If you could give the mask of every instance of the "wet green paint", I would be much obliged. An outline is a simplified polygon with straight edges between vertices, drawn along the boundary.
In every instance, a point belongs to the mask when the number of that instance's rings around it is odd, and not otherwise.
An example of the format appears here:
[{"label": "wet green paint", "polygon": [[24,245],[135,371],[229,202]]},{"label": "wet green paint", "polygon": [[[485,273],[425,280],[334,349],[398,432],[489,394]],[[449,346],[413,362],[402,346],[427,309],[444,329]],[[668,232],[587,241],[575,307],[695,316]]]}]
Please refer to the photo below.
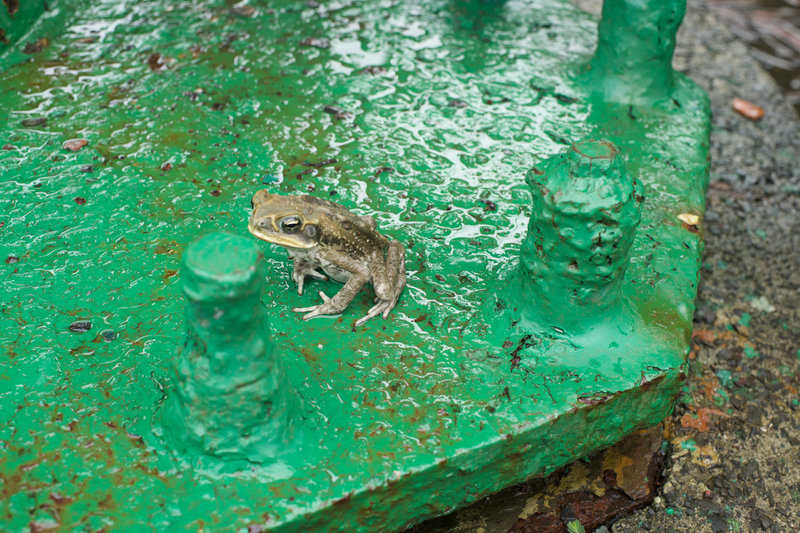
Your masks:
[{"label": "wet green paint", "polygon": [[0,54],[7,53],[8,50],[14,47],[20,39],[30,31],[46,10],[46,4],[45,0],[28,1],[19,2],[14,0],[4,2],[0,9]]},{"label": "wet green paint", "polygon": [[668,105],[673,98],[676,87],[676,75],[672,68],[672,59],[676,42],[676,34],[686,12],[686,0],[604,0],[602,16],[598,31],[598,47],[586,71],[586,81],[591,95],[599,101],[612,101],[624,104]]},{"label": "wet green paint", "polygon": [[[599,141],[583,141],[539,164],[527,173],[527,182],[531,188],[532,208],[527,236],[522,248],[523,288],[518,305],[524,309],[525,318],[545,328],[553,326],[572,333],[594,329],[597,320],[624,322],[621,315],[628,314],[627,298],[621,293],[625,273],[630,263],[630,251],[644,200],[642,185],[626,170],[622,154],[610,143]],[[607,342],[615,341],[616,333]]]},{"label": "wet green paint", "polygon": [[738,320],[738,324],[743,326],[745,327],[749,327],[750,325],[750,321],[752,317],[749,313],[745,312],[740,316]]},{"label": "wet green paint", "polygon": [[6,0],[0,6],[0,71],[4,71],[10,66],[30,60],[36,55],[48,48],[53,37],[61,32],[73,13],[81,4],[76,0],[61,0],[57,2],[50,2],[46,0]]},{"label": "wet green paint", "polygon": [[297,393],[286,381],[284,365],[268,335],[265,313],[260,301],[264,286],[265,272],[263,256],[258,245],[251,239],[227,233],[212,233],[193,243],[185,252],[180,271],[186,302],[187,341],[181,351],[167,402],[160,415],[156,431],[165,435],[177,456],[209,472],[236,471],[255,465],[270,464],[283,453],[300,444],[297,428],[300,422]]},{"label": "wet green paint", "polygon": [[[677,74],[669,105],[649,107],[601,103],[580,84],[581,67],[591,60],[597,22],[566,2],[332,2],[315,7],[288,1],[250,7],[223,2],[123,2],[98,0],[76,11],[60,36],[49,34],[49,45],[17,64],[3,54],[0,169],[0,261],[3,268],[1,389],[0,519],[12,532],[39,527],[139,530],[142,525],[212,530],[262,525],[285,531],[398,529],[464,504],[532,475],[544,474],[612,443],[634,429],[654,424],[670,411],[683,379],[702,242],[702,227],[686,227],[676,216],[702,213],[708,166],[708,106],[702,91]],[[371,306],[371,291],[365,290],[341,317],[303,322],[290,308],[315,304],[315,289],[334,293],[336,283],[312,281],[304,297],[295,294],[286,252],[261,243],[267,285],[261,300],[275,354],[285,363],[286,381],[302,399],[298,422],[303,438],[276,461],[217,475],[180,453],[180,445],[158,430],[166,400],[178,384],[173,365],[186,339],[179,261],[190,243],[219,229],[245,237],[250,196],[265,183],[275,191],[313,193],[376,217],[383,232],[406,245],[409,285],[388,320],[372,320],[354,332],[351,324]],[[631,306],[630,330],[602,321],[588,332],[528,329],[512,299],[532,202],[525,175],[533,167],[584,138],[607,139],[619,148],[630,174],[642,183],[645,201],[621,287]],[[89,142],[75,153],[61,147],[70,138]],[[41,38],[33,28],[21,41]]]}]

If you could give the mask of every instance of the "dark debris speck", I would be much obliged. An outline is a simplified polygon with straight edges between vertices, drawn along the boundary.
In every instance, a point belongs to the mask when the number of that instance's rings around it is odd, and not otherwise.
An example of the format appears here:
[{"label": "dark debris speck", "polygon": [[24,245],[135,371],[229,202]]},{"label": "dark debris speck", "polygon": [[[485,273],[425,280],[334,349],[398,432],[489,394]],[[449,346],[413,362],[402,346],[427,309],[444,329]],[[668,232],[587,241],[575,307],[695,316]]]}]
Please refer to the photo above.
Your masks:
[{"label": "dark debris speck", "polygon": [[24,119],[19,123],[24,127],[33,127],[40,126],[46,124],[48,119],[45,117],[40,117],[36,118]]},{"label": "dark debris speck", "polygon": [[250,17],[255,14],[256,10],[253,6],[247,5],[243,5],[239,6],[235,6],[230,10],[233,14],[244,17]]},{"label": "dark debris speck", "polygon": [[344,120],[353,118],[354,116],[353,114],[333,105],[327,105],[323,107],[323,111],[331,115],[335,118],[340,120]]},{"label": "dark debris speck", "polygon": [[317,162],[309,162],[307,161],[303,163],[304,166],[308,166],[318,168],[337,163],[337,158],[330,158]]},{"label": "dark debris speck", "polygon": [[147,62],[150,69],[154,72],[159,72],[165,70],[167,65],[167,58],[158,53],[152,53],[148,58]]},{"label": "dark debris speck", "polygon": [[385,173],[389,173],[394,172],[394,168],[392,167],[386,166],[382,166],[377,169],[374,173],[374,177],[378,177],[380,174]]},{"label": "dark debris speck", "polygon": [[71,323],[68,329],[74,333],[84,333],[90,330],[92,326],[91,322],[87,321],[76,321]]},{"label": "dark debris speck", "polygon": [[22,48],[22,53],[27,54],[36,54],[41,52],[44,48],[48,46],[49,42],[47,38],[44,37],[32,42],[27,43],[23,49]]},{"label": "dark debris speck", "polygon": [[300,41],[300,46],[312,47],[321,49],[325,49],[330,48],[330,41],[325,38],[307,38]]},{"label": "dark debris speck", "polygon": [[497,206],[493,201],[485,199],[479,199],[479,202],[483,203],[485,206],[486,210],[493,212],[497,211]]},{"label": "dark debris speck", "polygon": [[228,49],[233,42],[240,38],[236,33],[230,33],[225,36],[220,46],[220,50],[224,51]]},{"label": "dark debris speck", "polygon": [[368,66],[364,68],[363,68],[361,72],[370,74],[374,75],[378,75],[383,74],[387,72],[387,68],[380,66]]}]

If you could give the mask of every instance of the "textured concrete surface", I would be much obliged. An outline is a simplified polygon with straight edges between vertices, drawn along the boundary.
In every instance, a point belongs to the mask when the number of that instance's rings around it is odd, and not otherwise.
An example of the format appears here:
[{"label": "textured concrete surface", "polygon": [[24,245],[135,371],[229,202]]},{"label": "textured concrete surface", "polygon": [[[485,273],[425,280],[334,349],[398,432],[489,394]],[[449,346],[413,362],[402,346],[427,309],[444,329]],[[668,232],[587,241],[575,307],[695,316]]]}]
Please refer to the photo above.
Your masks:
[{"label": "textured concrete surface", "polygon": [[[672,447],[662,494],[652,506],[612,525],[614,533],[649,531],[680,532],[769,531],[777,533],[800,530],[800,324],[798,320],[800,273],[800,121],[772,79],[759,67],[746,48],[708,10],[705,2],[693,1],[679,40],[676,66],[709,91],[713,105],[712,171],[705,222],[706,245],[695,325],[695,346],[688,388],[670,420]],[[755,123],[733,112],[731,100],[737,96],[756,103],[767,111],[763,119]]]}]

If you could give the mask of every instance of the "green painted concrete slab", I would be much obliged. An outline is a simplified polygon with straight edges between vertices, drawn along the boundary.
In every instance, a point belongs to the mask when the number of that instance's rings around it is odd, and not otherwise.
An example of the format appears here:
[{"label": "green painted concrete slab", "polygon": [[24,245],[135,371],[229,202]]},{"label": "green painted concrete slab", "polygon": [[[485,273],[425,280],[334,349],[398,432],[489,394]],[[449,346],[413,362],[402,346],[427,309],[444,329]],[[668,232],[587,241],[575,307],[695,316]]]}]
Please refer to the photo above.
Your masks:
[{"label": "green painted concrete slab", "polygon": [[[579,75],[595,47],[596,21],[564,1],[492,2],[356,2],[241,4],[222,2],[124,2],[96,0],[65,19],[63,32],[20,61],[18,46],[40,38],[35,28],[1,56],[0,257],[3,261],[0,324],[0,525],[13,532],[48,528],[129,530],[178,528],[207,531],[262,526],[284,531],[400,529],[532,476],[546,474],[668,414],[682,383],[702,244],[699,226],[687,226],[678,215],[702,215],[708,175],[708,108],[703,92],[679,76],[674,96],[653,106],[591,104]],[[262,188],[327,197],[377,219],[381,231],[406,245],[408,286],[392,314],[353,330],[352,323],[369,309],[372,293],[366,289],[341,317],[303,322],[290,308],[316,304],[315,290],[335,293],[337,283],[312,281],[304,297],[296,295],[285,251],[261,244],[267,263],[267,287],[263,300],[273,340],[285,362],[288,382],[302,397],[301,439],[277,462],[265,465],[218,465],[177,456],[160,437],[159,409],[171,385],[172,363],[184,340],[184,304],[177,275],[182,251],[195,239],[219,229],[245,235],[252,193]],[[622,292],[634,311],[629,322],[604,321],[587,311],[588,332],[565,331],[558,323],[537,328],[519,319],[519,257],[532,201],[524,175],[537,164],[585,137],[608,138],[627,155],[629,171],[644,185],[645,202]],[[74,153],[62,146],[75,138],[89,142]]]}]

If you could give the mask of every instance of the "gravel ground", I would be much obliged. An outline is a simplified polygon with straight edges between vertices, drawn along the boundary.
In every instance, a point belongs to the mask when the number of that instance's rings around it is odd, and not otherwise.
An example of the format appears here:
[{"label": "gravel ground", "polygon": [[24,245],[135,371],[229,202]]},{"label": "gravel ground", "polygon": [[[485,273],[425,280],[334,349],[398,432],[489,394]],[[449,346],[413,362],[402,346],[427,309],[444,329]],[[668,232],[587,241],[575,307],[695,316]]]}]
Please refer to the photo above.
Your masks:
[{"label": "gravel ground", "polygon": [[[613,524],[612,533],[649,531],[682,532],[768,531],[777,533],[800,531],[800,325],[798,319],[800,272],[800,121],[772,79],[757,64],[748,51],[708,10],[705,0],[689,1],[689,12],[679,38],[676,66],[709,91],[713,107],[712,170],[705,224],[706,245],[698,299],[689,383],[668,425],[667,438],[671,445],[661,494],[651,506]],[[764,119],[753,123],[734,112],[730,102],[738,96],[764,107]]]}]

